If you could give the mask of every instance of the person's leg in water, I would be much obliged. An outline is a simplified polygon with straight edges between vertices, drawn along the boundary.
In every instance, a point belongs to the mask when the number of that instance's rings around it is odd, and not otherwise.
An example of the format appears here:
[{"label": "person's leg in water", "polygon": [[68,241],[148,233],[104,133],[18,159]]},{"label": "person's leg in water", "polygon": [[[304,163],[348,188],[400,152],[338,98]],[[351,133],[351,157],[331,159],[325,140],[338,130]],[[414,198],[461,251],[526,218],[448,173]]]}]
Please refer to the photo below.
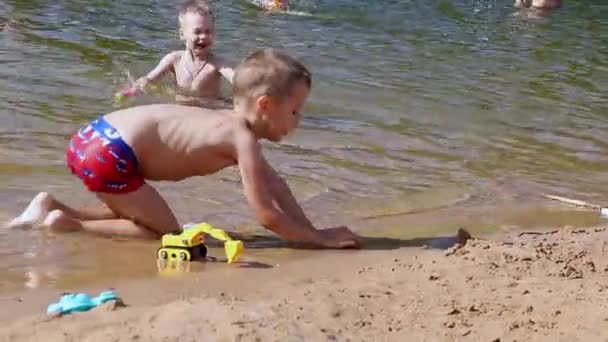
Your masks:
[{"label": "person's leg in water", "polygon": [[83,220],[100,220],[117,218],[117,215],[107,207],[84,207],[77,209],[70,207],[59,201],[53,196],[46,192],[41,192],[35,196],[22,213],[17,217],[6,224],[6,228],[18,228],[31,226],[42,223],[49,213],[54,210],[59,210],[76,219]]},{"label": "person's leg in water", "polygon": [[140,188],[132,192],[120,194],[102,193],[97,194],[98,198],[106,204],[118,217],[113,219],[89,220],[78,219],[61,210],[55,210],[50,212],[44,221],[44,225],[56,231],[82,231],[104,236],[117,236],[147,239],[157,239],[163,234],[177,231],[181,229],[173,213],[166,202],[154,188],[147,184],[143,184]]}]

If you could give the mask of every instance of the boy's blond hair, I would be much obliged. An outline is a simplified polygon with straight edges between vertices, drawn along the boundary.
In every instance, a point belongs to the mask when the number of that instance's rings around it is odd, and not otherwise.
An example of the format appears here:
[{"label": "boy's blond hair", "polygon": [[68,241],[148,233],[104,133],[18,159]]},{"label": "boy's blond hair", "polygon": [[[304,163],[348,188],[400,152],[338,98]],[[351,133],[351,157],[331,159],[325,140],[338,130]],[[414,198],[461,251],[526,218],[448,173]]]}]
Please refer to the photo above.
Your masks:
[{"label": "boy's blond hair", "polygon": [[213,15],[211,7],[208,1],[204,0],[187,0],[180,5],[178,9],[178,18],[180,26],[183,25],[183,17],[188,13],[197,13],[203,16],[209,16],[213,19]]},{"label": "boy's blond hair", "polygon": [[235,70],[233,82],[233,92],[235,101],[245,100],[247,101],[257,96],[265,95],[279,98],[283,98],[289,95],[297,82],[304,82],[310,89],[311,85],[311,74],[307,68],[300,62],[296,59],[284,53],[272,49],[256,50],[245,58]]}]

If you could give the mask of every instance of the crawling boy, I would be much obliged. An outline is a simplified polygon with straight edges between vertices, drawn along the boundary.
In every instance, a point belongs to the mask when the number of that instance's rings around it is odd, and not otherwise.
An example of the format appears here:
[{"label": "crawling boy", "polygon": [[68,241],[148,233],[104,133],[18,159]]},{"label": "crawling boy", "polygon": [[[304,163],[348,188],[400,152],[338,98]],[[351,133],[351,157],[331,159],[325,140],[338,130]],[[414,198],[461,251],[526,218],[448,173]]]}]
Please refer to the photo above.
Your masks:
[{"label": "crawling boy", "polygon": [[360,239],[345,227],[317,230],[307,218],[286,184],[264,158],[259,140],[263,139],[278,142],[298,125],[300,111],[309,93],[311,85],[311,74],[300,62],[289,56],[269,49],[255,52],[243,60],[236,70],[234,78],[234,111],[221,111],[170,104],[141,106],[122,110],[99,117],[73,135],[65,154],[68,166],[101,201],[105,203],[112,213],[86,212],[68,207],[45,192],[37,195],[23,214],[12,222],[11,226],[40,222],[54,230],[79,230],[105,235],[118,235],[142,238],[156,238],[164,233],[178,231],[181,226],[163,198],[146,180],[178,181],[191,177],[208,175],[233,165],[238,165],[246,198],[260,224],[286,239],[327,248],[357,247]]},{"label": "crawling boy", "polygon": [[202,0],[188,0],[181,5],[178,11],[179,31],[180,38],[185,44],[185,49],[172,52],[163,57],[157,66],[145,76],[140,78],[132,85],[131,89],[124,90],[125,93],[135,93],[143,91],[147,85],[158,81],[169,72],[172,74],[176,87],[176,101],[185,104],[199,104],[211,103],[219,97],[222,77],[231,83],[233,78],[233,69],[223,60],[210,51],[215,41],[215,19],[207,2]]}]

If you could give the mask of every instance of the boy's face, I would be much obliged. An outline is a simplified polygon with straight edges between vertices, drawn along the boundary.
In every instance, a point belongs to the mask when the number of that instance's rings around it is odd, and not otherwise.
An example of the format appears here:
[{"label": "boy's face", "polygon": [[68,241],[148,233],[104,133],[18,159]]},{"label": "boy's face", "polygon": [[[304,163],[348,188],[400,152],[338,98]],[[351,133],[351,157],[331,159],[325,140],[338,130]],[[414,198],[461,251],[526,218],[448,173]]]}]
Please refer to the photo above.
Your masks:
[{"label": "boy's face", "polygon": [[301,81],[294,85],[292,91],[288,96],[277,98],[264,95],[258,99],[258,108],[268,117],[267,128],[267,139],[276,142],[280,141],[298,125],[300,118],[300,112],[309,94],[310,90],[305,82]]},{"label": "boy's face", "polygon": [[187,49],[192,52],[195,56],[203,57],[207,55],[215,39],[215,30],[213,18],[209,15],[203,15],[193,12],[188,12],[183,15],[181,22],[182,22],[180,30],[180,38],[185,41]]}]

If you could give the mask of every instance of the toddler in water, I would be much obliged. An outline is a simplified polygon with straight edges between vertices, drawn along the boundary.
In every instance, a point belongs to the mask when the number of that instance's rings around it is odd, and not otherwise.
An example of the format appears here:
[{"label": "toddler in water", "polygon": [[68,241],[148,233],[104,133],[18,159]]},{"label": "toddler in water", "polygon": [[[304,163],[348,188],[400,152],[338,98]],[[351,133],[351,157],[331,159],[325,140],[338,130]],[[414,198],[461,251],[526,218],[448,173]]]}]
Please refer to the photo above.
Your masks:
[{"label": "toddler in water", "polygon": [[286,183],[264,158],[259,140],[263,139],[278,142],[298,125],[300,111],[308,96],[311,85],[311,74],[301,63],[288,55],[271,50],[261,50],[249,55],[236,69],[233,86],[234,96],[234,110],[222,111],[172,104],[162,104],[133,107],[99,117],[73,135],[66,152],[66,160],[69,168],[112,211],[107,213],[79,210],[68,207],[47,193],[38,194],[23,213],[8,225],[13,227],[40,222],[53,230],[83,231],[104,235],[118,235],[140,238],[157,238],[162,234],[181,230],[177,219],[163,198],[146,180],[165,181],[179,181],[191,177],[211,174],[233,165],[239,166],[246,198],[260,224],[285,239],[328,248],[359,247],[359,237],[345,227],[317,230],[303,212]]},{"label": "toddler in water", "polygon": [[217,100],[219,96],[222,76],[232,84],[233,74],[233,69],[223,60],[211,52],[215,39],[215,21],[208,3],[202,0],[188,0],[181,5],[178,12],[180,38],[185,42],[185,50],[171,52],[164,57],[155,68],[146,75],[137,80],[130,89],[123,91],[126,95],[144,91],[147,84],[158,81],[169,72],[173,74],[176,87],[176,100],[181,103],[188,104],[203,104]]}]

